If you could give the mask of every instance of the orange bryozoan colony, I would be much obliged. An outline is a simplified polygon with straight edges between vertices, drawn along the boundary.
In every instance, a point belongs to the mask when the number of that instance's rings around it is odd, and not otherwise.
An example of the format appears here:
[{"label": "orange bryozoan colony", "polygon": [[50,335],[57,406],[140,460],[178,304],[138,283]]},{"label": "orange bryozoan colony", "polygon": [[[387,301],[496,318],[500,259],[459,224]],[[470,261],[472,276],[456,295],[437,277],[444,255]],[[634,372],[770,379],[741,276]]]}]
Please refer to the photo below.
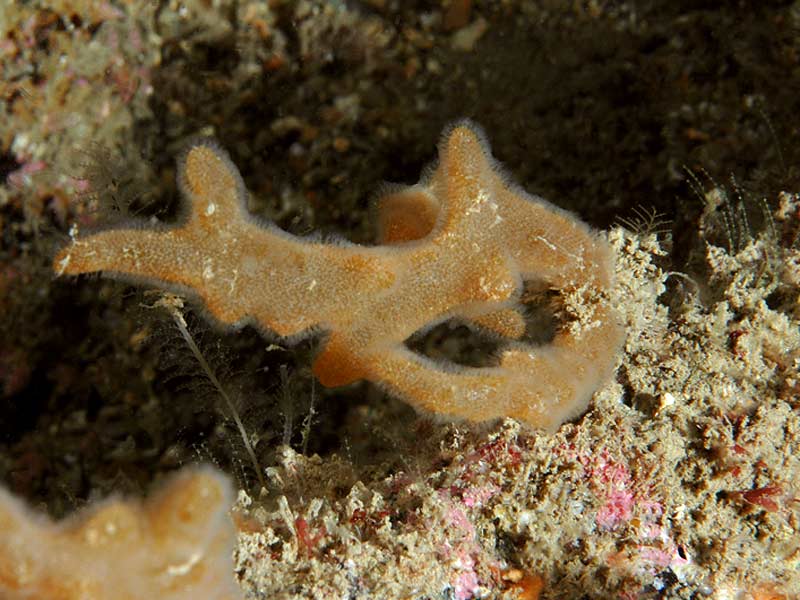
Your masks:
[{"label": "orange bryozoan colony", "polygon": [[[54,268],[60,275],[101,271],[191,289],[219,322],[232,325],[249,322],[280,336],[296,336],[320,328],[330,333],[314,365],[314,373],[325,386],[341,386],[364,378],[382,385],[420,409],[476,422],[509,416],[550,430],[584,410],[594,390],[612,370],[621,335],[605,296],[613,272],[607,244],[572,216],[514,186],[500,171],[476,125],[462,121],[447,130],[439,147],[439,163],[415,186],[392,190],[379,203],[381,245],[370,247],[299,238],[250,217],[245,210],[246,189],[238,172],[224,151],[208,140],[191,145],[179,163],[179,184],[190,206],[182,223],[171,227],[110,230],[75,239],[55,257]],[[403,342],[415,332],[455,316],[506,340],[496,366],[475,369],[435,362],[409,350]],[[550,344],[538,347],[520,341],[526,329],[521,298],[524,280],[542,280],[572,300],[580,317],[558,332]]]},{"label": "orange bryozoan colony", "polygon": [[189,600],[238,600],[243,596],[234,579],[232,554],[235,541],[235,529],[228,512],[233,500],[233,492],[226,478],[210,468],[190,468],[178,474],[158,493],[144,503],[115,500],[103,502],[59,524],[54,524],[40,516],[31,514],[22,504],[0,488],[0,597],[4,600]]}]

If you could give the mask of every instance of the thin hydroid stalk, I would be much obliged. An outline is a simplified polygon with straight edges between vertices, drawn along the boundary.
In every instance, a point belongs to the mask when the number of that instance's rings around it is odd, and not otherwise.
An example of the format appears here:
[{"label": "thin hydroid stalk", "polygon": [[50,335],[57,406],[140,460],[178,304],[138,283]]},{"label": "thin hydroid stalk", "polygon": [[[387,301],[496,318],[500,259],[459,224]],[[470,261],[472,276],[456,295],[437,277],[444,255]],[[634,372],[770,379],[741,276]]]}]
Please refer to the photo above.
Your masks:
[{"label": "thin hydroid stalk", "polygon": [[265,489],[266,485],[254,450],[238,412],[233,402],[206,360],[190,333],[182,313],[177,305],[183,302],[178,298],[173,296],[164,298],[155,304],[165,308],[169,311],[185,341],[206,375],[222,397],[230,412],[241,436],[248,454],[258,477],[261,487]]}]

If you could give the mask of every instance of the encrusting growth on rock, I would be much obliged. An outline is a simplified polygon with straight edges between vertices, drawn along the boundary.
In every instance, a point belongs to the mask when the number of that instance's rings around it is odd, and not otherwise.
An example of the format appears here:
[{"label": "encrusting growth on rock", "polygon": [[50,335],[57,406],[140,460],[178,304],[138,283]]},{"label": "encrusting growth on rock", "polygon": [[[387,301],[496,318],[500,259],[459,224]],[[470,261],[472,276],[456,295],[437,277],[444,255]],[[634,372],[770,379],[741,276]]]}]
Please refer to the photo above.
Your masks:
[{"label": "encrusting growth on rock", "polygon": [[140,600],[146,598],[165,600],[237,600],[242,596],[233,576],[233,551],[235,530],[228,511],[233,501],[232,489],[226,478],[211,468],[189,468],[179,473],[160,491],[143,503],[114,500],[103,502],[57,525],[42,517],[32,515],[22,504],[0,488],[0,598],[7,600],[39,599],[62,600]]},{"label": "encrusting growth on rock", "polygon": [[[605,297],[612,271],[608,245],[572,216],[514,186],[501,171],[476,125],[463,120],[448,129],[442,137],[438,164],[415,186],[394,189],[378,203],[382,245],[371,247],[298,238],[248,216],[245,206],[246,191],[239,173],[224,151],[205,139],[191,145],[179,162],[179,184],[189,203],[184,220],[176,226],[147,229],[114,229],[75,239],[55,257],[54,268],[60,275],[101,271],[194,290],[217,320],[230,325],[249,322],[280,336],[297,336],[318,328],[330,333],[314,365],[314,373],[325,386],[341,386],[363,378],[381,384],[419,409],[477,422],[507,416],[550,430],[584,410],[594,390],[611,372],[622,335]],[[437,363],[411,351],[403,343],[412,333],[457,316],[506,341],[496,367],[474,368]],[[521,298],[524,280],[542,280],[562,293],[577,319],[559,331],[549,345],[536,347],[521,341],[525,328]]]}]

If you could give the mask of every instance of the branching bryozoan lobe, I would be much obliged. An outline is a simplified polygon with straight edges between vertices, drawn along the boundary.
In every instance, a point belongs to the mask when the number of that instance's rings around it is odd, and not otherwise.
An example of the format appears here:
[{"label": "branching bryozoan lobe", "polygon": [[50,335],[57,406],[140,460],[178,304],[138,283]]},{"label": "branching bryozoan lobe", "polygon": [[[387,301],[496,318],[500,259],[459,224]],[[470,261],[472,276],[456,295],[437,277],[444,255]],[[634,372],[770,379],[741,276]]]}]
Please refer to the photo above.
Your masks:
[{"label": "branching bryozoan lobe", "polygon": [[[594,390],[611,374],[622,334],[606,297],[613,273],[607,243],[576,218],[512,184],[492,157],[480,129],[466,120],[449,127],[442,137],[438,161],[415,186],[393,189],[378,202],[380,245],[370,247],[295,237],[247,214],[244,182],[225,152],[209,139],[192,143],[179,161],[179,184],[189,205],[180,224],[155,228],[112,229],[84,237],[78,236],[55,257],[54,268],[60,275],[101,271],[190,291],[200,298],[215,319],[230,326],[251,322],[267,333],[296,338],[318,328],[329,332],[313,370],[324,386],[339,386],[363,379],[375,381],[422,410],[478,422],[508,416],[548,430],[585,410]],[[496,366],[474,369],[435,362],[410,350],[403,343],[412,333],[456,316],[506,341]],[[521,341],[526,326],[520,299],[525,279],[543,280],[570,299],[579,318],[560,329],[550,344],[536,347]]]}]

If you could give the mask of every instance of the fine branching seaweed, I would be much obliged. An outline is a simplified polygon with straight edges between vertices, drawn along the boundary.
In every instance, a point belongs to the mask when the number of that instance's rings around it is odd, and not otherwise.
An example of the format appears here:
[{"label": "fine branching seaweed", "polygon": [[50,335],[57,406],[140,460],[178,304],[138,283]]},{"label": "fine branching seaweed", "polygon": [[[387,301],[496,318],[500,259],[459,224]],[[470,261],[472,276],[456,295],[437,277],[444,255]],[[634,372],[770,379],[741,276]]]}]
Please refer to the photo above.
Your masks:
[{"label": "fine branching seaweed", "polygon": [[79,193],[84,204],[90,212],[95,214],[101,223],[108,225],[131,218],[163,213],[164,209],[154,191],[158,189],[154,184],[152,174],[147,171],[149,163],[140,156],[128,156],[118,149],[112,149],[99,142],[93,142],[80,150],[81,159],[78,164],[80,171],[74,178],[79,184]]},{"label": "fine branching seaweed", "polygon": [[660,212],[654,207],[645,207],[640,205],[633,208],[633,216],[629,217],[620,217],[616,220],[619,225],[639,235],[645,236],[653,234],[660,236],[670,232],[672,220],[668,219],[666,214]]}]

